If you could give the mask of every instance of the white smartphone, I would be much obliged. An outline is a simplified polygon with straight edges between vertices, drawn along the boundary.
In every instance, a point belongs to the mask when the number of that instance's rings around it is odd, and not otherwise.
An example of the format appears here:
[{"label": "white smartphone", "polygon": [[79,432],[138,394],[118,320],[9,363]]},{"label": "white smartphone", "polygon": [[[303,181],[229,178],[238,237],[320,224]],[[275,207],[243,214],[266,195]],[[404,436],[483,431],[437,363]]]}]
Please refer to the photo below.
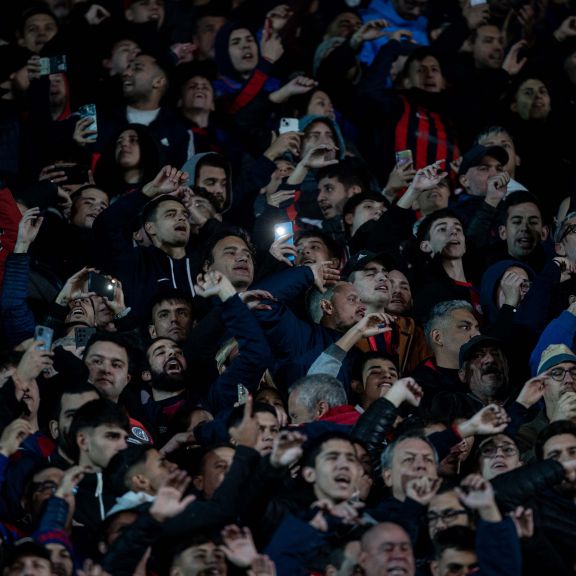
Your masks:
[{"label": "white smartphone", "polygon": [[281,118],[279,128],[279,134],[283,134],[289,132],[299,132],[299,120],[296,118]]}]

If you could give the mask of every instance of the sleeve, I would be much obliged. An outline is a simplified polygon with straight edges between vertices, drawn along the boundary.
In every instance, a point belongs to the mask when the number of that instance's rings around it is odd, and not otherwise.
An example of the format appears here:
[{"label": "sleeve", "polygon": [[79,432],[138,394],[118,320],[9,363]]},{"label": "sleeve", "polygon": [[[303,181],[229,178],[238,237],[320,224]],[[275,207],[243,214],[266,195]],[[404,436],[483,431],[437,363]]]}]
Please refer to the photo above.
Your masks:
[{"label": "sleeve", "polygon": [[307,375],[322,374],[328,374],[336,378],[342,366],[343,361],[346,356],[346,352],[340,348],[337,344],[332,344],[319,356],[309,369]]},{"label": "sleeve", "polygon": [[515,526],[511,518],[506,518],[499,522],[487,522],[480,520],[476,527],[476,550],[482,576],[522,576],[522,558],[521,549]]},{"label": "sleeve", "polygon": [[0,231],[1,235],[0,250],[0,287],[2,286],[4,274],[5,263],[8,256],[13,250],[17,239],[19,222],[21,218],[21,214],[9,188],[2,188],[0,191]]},{"label": "sleeve", "polygon": [[242,383],[252,394],[256,391],[265,370],[272,366],[272,353],[263,332],[253,314],[241,300],[239,296],[235,295],[222,304],[222,316],[229,333],[235,337],[238,343],[239,354],[211,388],[209,394],[209,404],[213,413],[233,406],[237,399],[237,385]]}]

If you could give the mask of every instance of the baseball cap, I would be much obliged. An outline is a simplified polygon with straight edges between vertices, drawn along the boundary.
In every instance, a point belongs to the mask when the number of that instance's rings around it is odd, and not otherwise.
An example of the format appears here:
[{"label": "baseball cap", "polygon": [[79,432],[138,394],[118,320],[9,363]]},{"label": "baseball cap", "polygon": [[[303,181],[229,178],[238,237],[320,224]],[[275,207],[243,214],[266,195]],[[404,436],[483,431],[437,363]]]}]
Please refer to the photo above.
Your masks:
[{"label": "baseball cap", "polygon": [[459,364],[461,369],[465,361],[469,360],[474,350],[483,345],[492,345],[500,348],[504,347],[502,341],[493,337],[482,335],[477,335],[461,346],[459,353]]},{"label": "baseball cap", "polygon": [[384,252],[380,252],[378,253],[366,250],[361,250],[350,258],[342,270],[341,277],[345,282],[353,272],[361,270],[370,262],[377,260],[389,271],[398,267],[398,264],[395,258],[390,253]]},{"label": "baseball cap", "polygon": [[564,344],[551,344],[542,352],[536,375],[540,375],[558,364],[565,362],[571,362],[576,364],[576,355],[569,347]]},{"label": "baseball cap", "polygon": [[39,544],[31,538],[27,537],[28,538],[23,538],[15,542],[9,549],[3,567],[9,567],[15,563],[19,559],[23,557],[36,557],[48,560],[49,562],[51,559],[50,552],[43,546]]},{"label": "baseball cap", "polygon": [[458,173],[459,176],[465,175],[470,168],[480,165],[484,157],[489,156],[494,158],[497,160],[503,165],[507,163],[509,159],[508,154],[505,149],[499,146],[488,146],[488,147],[478,144],[473,147],[464,154]]}]

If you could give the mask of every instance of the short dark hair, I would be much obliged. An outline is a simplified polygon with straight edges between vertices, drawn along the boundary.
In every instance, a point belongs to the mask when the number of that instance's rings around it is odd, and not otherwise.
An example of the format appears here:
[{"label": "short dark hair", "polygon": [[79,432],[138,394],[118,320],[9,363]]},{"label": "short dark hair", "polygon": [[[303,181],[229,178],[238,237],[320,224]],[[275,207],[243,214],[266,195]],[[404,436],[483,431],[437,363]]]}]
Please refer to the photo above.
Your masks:
[{"label": "short dark hair", "polygon": [[317,176],[317,182],[324,178],[335,178],[347,189],[353,186],[359,186],[362,192],[366,192],[370,189],[368,181],[358,163],[351,159],[345,159],[336,164],[327,166],[319,170]]},{"label": "short dark hair", "polygon": [[132,368],[131,363],[133,350],[133,346],[126,336],[112,332],[98,331],[91,336],[86,345],[83,355],[83,360],[85,360],[92,346],[99,342],[110,342],[126,350],[130,367],[129,366],[130,373]]},{"label": "short dark hair", "polygon": [[301,458],[301,463],[302,467],[315,467],[316,458],[322,451],[324,444],[332,440],[342,440],[353,444],[354,442],[353,438],[348,433],[337,431],[329,431],[315,437],[305,443],[303,454]]},{"label": "short dark hair", "polygon": [[496,27],[502,32],[502,27],[497,21],[493,19],[489,19],[489,20],[480,24],[473,29],[470,34],[470,42],[473,43],[475,42],[478,36],[478,29],[489,26]]},{"label": "short dark hair", "polygon": [[21,15],[19,20],[17,29],[19,34],[23,35],[25,26],[27,21],[33,16],[42,14],[51,17],[54,21],[57,27],[60,28],[60,25],[58,20],[54,13],[52,12],[44,2],[36,2],[34,5],[24,10]]},{"label": "short dark hair", "polygon": [[70,455],[74,460],[78,460],[79,451],[76,439],[79,432],[85,429],[94,429],[103,425],[116,426],[128,432],[130,428],[129,423],[129,419],[125,410],[115,403],[109,400],[101,398],[89,402],[77,410],[72,421],[69,434],[70,440],[70,449],[75,453]]},{"label": "short dark hair", "polygon": [[91,384],[85,381],[81,381],[65,387],[58,396],[53,408],[52,415],[52,420],[58,420],[61,414],[63,397],[66,395],[70,395],[70,396],[83,394],[91,392],[95,393],[100,396],[99,390]]},{"label": "short dark hair", "polygon": [[192,298],[182,290],[175,288],[164,288],[155,293],[151,299],[149,304],[150,316],[150,323],[153,323],[153,314],[154,308],[164,302],[173,301],[187,304],[194,315],[194,304]]},{"label": "short dark hair", "polygon": [[391,362],[399,373],[400,373],[398,362],[398,358],[384,351],[367,351],[369,352],[364,352],[357,356],[353,364],[351,373],[352,379],[362,381],[362,373],[365,366],[368,361],[375,359],[387,360]]},{"label": "short dark hair", "polygon": [[509,194],[503,201],[501,205],[502,224],[506,223],[508,216],[509,209],[514,206],[530,203],[535,204],[542,215],[543,211],[540,201],[534,194],[524,190],[519,190]]},{"label": "short dark hair", "polygon": [[131,469],[138,465],[146,462],[147,455],[149,451],[155,449],[151,444],[139,445],[129,444],[126,449],[122,450],[113,456],[106,469],[106,481],[112,493],[117,496],[121,496],[130,490],[129,480],[129,476]]},{"label": "short dark hair", "polygon": [[569,434],[576,437],[576,423],[568,420],[560,420],[551,423],[539,432],[535,444],[535,453],[538,460],[542,460],[544,452],[544,444],[550,439],[556,436],[564,434]]},{"label": "short dark hair", "polygon": [[[244,406],[240,405],[235,407],[230,414],[227,421],[227,427],[229,428],[237,425],[242,421],[244,414]],[[268,404],[261,402],[254,402],[252,410],[253,414],[262,413],[269,413],[277,418],[278,416],[276,411],[274,407]]]},{"label": "short dark hair", "polygon": [[468,551],[475,552],[476,548],[475,539],[475,532],[471,528],[464,526],[451,526],[437,533],[433,540],[434,550],[434,555],[436,560],[440,559],[445,551],[449,549],[454,549],[460,551]]},{"label": "short dark hair", "polygon": [[394,439],[385,449],[381,456],[381,469],[384,470],[392,468],[392,461],[394,453],[398,445],[405,440],[416,439],[423,441],[430,447],[434,455],[437,465],[439,460],[437,450],[428,437],[422,432],[413,431],[403,434]]},{"label": "short dark hair", "polygon": [[460,216],[456,212],[449,208],[442,208],[444,209],[437,210],[425,217],[418,226],[417,239],[418,244],[425,240],[429,240],[430,236],[429,237],[430,230],[434,222],[442,218],[453,218],[459,221],[463,227],[463,222]]},{"label": "short dark hair", "polygon": [[141,216],[141,220],[142,226],[148,222],[156,220],[157,213],[160,205],[168,201],[174,201],[180,204],[186,208],[185,204],[178,198],[169,194],[162,194],[149,201],[142,209]]},{"label": "short dark hair", "polygon": [[326,246],[331,255],[336,258],[341,259],[342,255],[342,247],[328,234],[319,229],[314,230],[312,229],[304,229],[306,230],[301,230],[295,233],[294,238],[294,244],[297,245],[301,240],[309,238],[319,238]]},{"label": "short dark hair", "polygon": [[426,57],[431,57],[435,58],[438,62],[441,70],[441,74],[444,75],[442,68],[442,59],[438,53],[434,49],[427,47],[422,46],[417,48],[410,53],[407,58],[402,71],[403,76],[407,76],[411,65],[415,62],[419,62],[423,61]]},{"label": "short dark hair", "polygon": [[210,266],[214,261],[213,250],[217,243],[225,238],[230,236],[239,238],[245,242],[253,257],[255,256],[256,252],[248,234],[244,229],[237,227],[226,227],[228,228],[221,229],[210,237],[206,243],[204,249],[201,261],[203,266],[206,265]]}]

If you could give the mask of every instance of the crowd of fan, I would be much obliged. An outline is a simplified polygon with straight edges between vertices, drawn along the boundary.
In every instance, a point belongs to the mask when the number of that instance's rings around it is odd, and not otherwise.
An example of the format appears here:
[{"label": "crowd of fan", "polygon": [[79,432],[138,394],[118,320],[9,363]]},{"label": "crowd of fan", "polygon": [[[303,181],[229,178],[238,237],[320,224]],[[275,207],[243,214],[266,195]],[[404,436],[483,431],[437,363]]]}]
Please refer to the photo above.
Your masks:
[{"label": "crowd of fan", "polygon": [[8,576],[205,576],[390,575],[570,575],[576,570],[576,165],[576,3],[567,0],[22,0],[3,3],[0,31],[0,566]]}]

